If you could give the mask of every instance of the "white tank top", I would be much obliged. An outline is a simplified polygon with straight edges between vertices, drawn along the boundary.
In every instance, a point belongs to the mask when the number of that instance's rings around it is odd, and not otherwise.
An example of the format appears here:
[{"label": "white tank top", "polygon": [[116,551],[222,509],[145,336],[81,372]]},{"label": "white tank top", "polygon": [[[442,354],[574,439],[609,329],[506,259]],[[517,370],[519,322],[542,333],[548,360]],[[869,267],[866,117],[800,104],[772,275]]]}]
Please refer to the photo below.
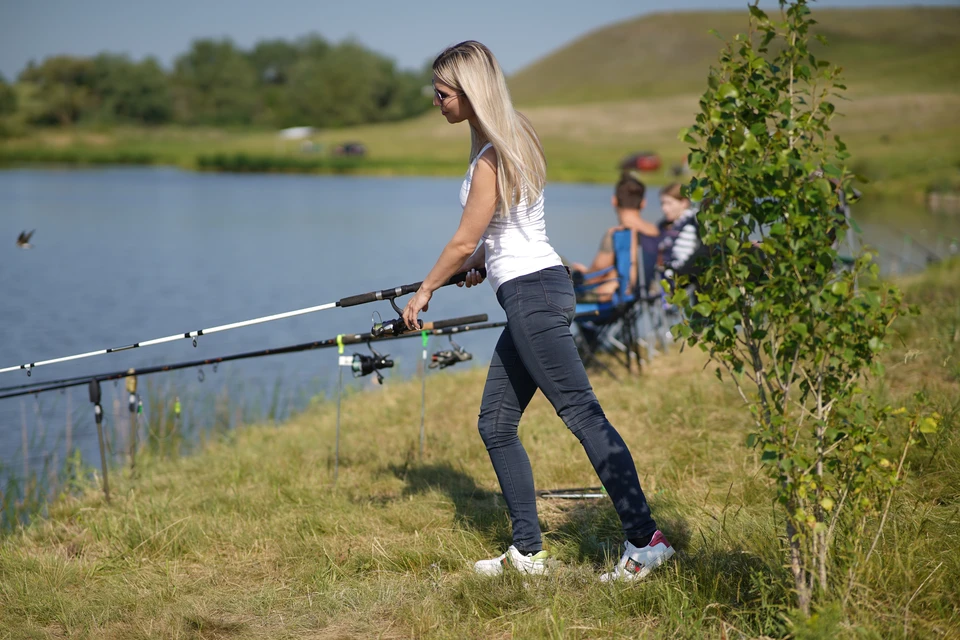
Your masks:
[{"label": "white tank top", "polygon": [[[549,243],[546,233],[544,215],[544,199],[543,194],[531,205],[524,198],[504,216],[498,212],[491,221],[482,237],[486,252],[485,265],[488,279],[495,292],[506,281],[550,267],[562,265],[561,259]],[[493,145],[488,143],[480,151],[470,164],[460,191],[461,206],[465,208],[476,164],[484,152]]]}]

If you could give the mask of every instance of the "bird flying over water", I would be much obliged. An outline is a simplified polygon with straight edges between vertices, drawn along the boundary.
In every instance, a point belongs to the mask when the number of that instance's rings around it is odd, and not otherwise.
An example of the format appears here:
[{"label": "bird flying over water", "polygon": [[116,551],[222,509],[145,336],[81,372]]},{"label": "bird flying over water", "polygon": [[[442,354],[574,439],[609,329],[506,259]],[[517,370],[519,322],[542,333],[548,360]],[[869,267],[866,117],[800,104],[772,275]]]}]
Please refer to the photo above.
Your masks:
[{"label": "bird flying over water", "polygon": [[30,240],[35,231],[34,229],[28,233],[24,231],[21,232],[18,237],[16,242],[17,246],[23,249],[29,249],[33,246],[30,242]]}]

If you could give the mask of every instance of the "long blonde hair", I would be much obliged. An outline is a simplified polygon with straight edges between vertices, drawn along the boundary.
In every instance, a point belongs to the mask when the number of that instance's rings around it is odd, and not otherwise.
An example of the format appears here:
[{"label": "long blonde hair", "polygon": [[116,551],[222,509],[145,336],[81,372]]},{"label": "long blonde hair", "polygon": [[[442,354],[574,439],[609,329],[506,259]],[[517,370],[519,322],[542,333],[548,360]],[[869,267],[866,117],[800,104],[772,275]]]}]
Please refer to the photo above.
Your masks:
[{"label": "long blonde hair", "polygon": [[527,118],[514,109],[502,70],[492,52],[480,42],[469,40],[447,48],[433,62],[433,71],[437,80],[462,93],[470,102],[479,124],[479,131],[471,124],[471,149],[470,156],[471,162],[487,142],[492,143],[497,153],[499,205],[499,214],[504,215],[523,200],[533,204],[541,195],[546,181],[546,162],[542,146],[534,128]]}]

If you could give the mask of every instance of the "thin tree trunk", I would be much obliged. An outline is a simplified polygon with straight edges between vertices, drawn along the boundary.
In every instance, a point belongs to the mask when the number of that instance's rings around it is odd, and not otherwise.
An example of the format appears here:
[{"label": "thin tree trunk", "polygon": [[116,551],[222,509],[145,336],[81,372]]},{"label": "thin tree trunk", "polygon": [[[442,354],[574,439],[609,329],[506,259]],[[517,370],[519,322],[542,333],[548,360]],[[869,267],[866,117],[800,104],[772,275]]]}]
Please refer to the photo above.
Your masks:
[{"label": "thin tree trunk", "polygon": [[[817,485],[816,502],[814,506],[817,522],[826,525],[825,513],[821,504],[824,492],[824,475],[823,471],[824,449],[824,440],[825,428],[823,424],[822,406],[822,396],[818,393],[817,403],[820,423],[817,427],[816,432],[817,448],[816,471]],[[828,589],[827,580],[827,542],[825,532],[814,532],[814,536],[818,576],[821,592],[826,593]]]},{"label": "thin tree trunk", "polygon": [[822,532],[817,534],[816,534],[819,541],[819,560],[820,582],[821,588],[824,593],[828,592],[827,571],[827,564],[828,558],[826,532]]},{"label": "thin tree trunk", "polygon": [[796,530],[788,516],[786,529],[790,548],[790,563],[796,586],[798,606],[805,616],[809,616],[810,610],[810,590],[805,577],[805,572],[802,563],[802,551],[800,541],[796,539]]}]

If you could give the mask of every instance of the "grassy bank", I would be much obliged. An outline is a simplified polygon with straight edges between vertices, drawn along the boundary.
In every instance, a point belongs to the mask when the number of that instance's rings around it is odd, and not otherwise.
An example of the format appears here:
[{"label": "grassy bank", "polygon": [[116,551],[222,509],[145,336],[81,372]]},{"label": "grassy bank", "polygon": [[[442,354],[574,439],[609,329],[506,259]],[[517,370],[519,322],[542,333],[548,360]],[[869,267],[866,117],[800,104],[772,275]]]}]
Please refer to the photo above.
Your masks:
[{"label": "grassy bank", "polygon": [[[509,541],[509,521],[475,423],[484,371],[431,375],[427,396],[427,452],[418,462],[419,383],[389,382],[384,388],[348,397],[344,402],[339,485],[331,485],[336,406],[320,402],[281,426],[245,428],[187,458],[147,457],[140,465],[140,478],[113,476],[115,501],[107,506],[95,488],[53,505],[49,518],[0,540],[0,628],[12,637],[200,638],[457,637],[780,637],[794,630],[798,637],[948,637],[960,633],[960,557],[956,553],[960,520],[960,363],[960,263],[955,262],[907,282],[910,297],[925,313],[898,323],[903,342],[888,357],[888,374],[874,391],[892,403],[906,402],[921,388],[944,417],[942,434],[910,456],[911,479],[901,488],[881,545],[855,587],[846,610],[825,607],[806,630],[791,628],[788,589],[769,486],[744,442],[748,419],[734,391],[703,370],[703,355],[691,350],[659,359],[641,378],[618,384],[599,374],[594,379],[602,404],[633,450],[658,522],[679,549],[678,560],[646,583],[602,587],[594,578],[617,552],[618,525],[609,502],[563,505],[540,501],[546,541],[565,565],[552,577],[526,580],[513,575],[486,581],[471,575],[471,561],[498,553]],[[521,426],[540,488],[593,485],[597,481],[581,449],[540,395],[536,397]]]},{"label": "grassy bank", "polygon": [[[19,137],[0,142],[0,164],[58,163],[75,164],[131,163],[172,165],[190,169],[324,173],[359,173],[375,175],[462,175],[469,136],[465,125],[449,126],[434,112],[414,121],[321,132],[313,139],[322,147],[320,153],[302,153],[298,142],[281,142],[274,132],[179,128],[144,129],[140,128],[49,130],[32,130]],[[930,185],[960,185],[960,127],[954,115],[960,110],[960,93],[930,93],[926,94],[856,97],[840,105],[836,129],[853,151],[852,167],[871,181],[863,190],[875,195],[912,197],[919,202]],[[677,132],[692,122],[698,108],[698,96],[692,95],[584,105],[531,107],[525,110],[539,130],[548,156],[550,180],[611,183],[618,161],[628,153],[645,148],[658,152],[664,160],[664,169],[647,175],[653,185],[671,180],[669,168],[680,161],[687,151],[677,139]],[[328,150],[343,141],[360,140],[370,149],[366,159],[331,158]]]}]

